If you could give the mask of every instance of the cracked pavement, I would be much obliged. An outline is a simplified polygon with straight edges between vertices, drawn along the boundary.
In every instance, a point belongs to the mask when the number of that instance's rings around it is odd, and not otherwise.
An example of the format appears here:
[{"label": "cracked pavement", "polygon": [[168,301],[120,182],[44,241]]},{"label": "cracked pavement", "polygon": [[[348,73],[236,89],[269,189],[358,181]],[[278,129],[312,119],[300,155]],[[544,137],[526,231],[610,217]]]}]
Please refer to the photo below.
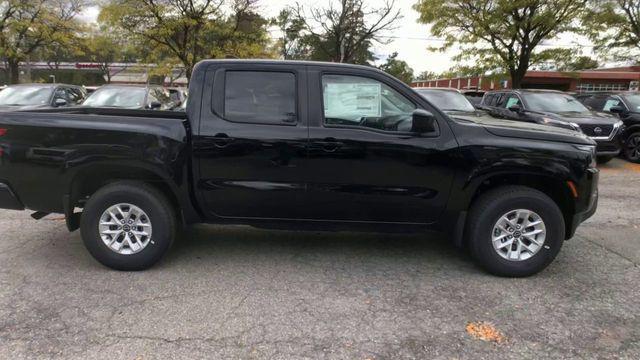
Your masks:
[{"label": "cracked pavement", "polygon": [[[364,359],[418,358],[423,359],[621,358],[634,359],[640,358],[640,228],[640,166],[616,159],[602,168],[599,209],[595,216],[580,227],[575,238],[565,244],[558,258],[546,271],[526,279],[502,279],[485,274],[472,263],[468,256],[437,236],[269,231],[237,226],[195,226],[188,231],[159,265],[145,272],[131,273],[112,271],[95,262],[84,249],[78,232],[68,233],[60,216],[52,215],[40,221],[31,220],[28,212],[0,211],[0,359],[42,358],[91,359],[297,358]],[[465,333],[466,324],[477,321],[490,322],[508,339],[500,344],[478,340]]]}]

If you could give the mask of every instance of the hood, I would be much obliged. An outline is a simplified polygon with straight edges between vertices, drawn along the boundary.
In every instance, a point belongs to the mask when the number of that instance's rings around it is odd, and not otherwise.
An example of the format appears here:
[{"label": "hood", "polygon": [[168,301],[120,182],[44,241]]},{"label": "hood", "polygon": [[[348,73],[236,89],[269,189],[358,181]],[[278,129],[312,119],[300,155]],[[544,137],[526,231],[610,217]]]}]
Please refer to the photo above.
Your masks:
[{"label": "hood", "polygon": [[41,109],[52,108],[51,106],[45,105],[20,105],[14,106],[4,105],[0,105],[0,112],[22,111],[27,110]]},{"label": "hood", "polygon": [[553,126],[545,125],[534,123],[501,119],[495,118],[488,115],[477,114],[475,115],[467,115],[449,114],[453,119],[472,122],[484,127],[490,133],[497,136],[518,138],[561,142],[586,145],[595,145],[595,142],[582,133]]},{"label": "hood", "polygon": [[585,124],[613,125],[620,120],[616,117],[607,113],[603,113],[592,111],[581,113],[566,112],[554,113],[541,113],[555,119],[568,122],[572,122],[580,125]]}]

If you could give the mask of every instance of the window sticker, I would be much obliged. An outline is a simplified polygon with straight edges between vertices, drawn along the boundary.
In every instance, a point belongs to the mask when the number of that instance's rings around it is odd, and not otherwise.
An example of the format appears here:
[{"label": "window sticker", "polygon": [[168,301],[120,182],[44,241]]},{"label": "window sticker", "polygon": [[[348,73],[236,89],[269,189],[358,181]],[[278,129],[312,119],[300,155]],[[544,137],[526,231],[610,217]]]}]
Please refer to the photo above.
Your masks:
[{"label": "window sticker", "polygon": [[613,99],[608,99],[605,104],[603,110],[604,111],[610,111],[611,107],[619,105],[619,100]]},{"label": "window sticker", "polygon": [[517,105],[519,103],[519,99],[515,97],[510,97],[512,98],[509,98],[505,107],[507,109],[514,105]]},{"label": "window sticker", "polygon": [[356,118],[363,117],[381,117],[381,83],[327,83],[324,92],[325,117],[330,118],[338,118],[347,116]]}]

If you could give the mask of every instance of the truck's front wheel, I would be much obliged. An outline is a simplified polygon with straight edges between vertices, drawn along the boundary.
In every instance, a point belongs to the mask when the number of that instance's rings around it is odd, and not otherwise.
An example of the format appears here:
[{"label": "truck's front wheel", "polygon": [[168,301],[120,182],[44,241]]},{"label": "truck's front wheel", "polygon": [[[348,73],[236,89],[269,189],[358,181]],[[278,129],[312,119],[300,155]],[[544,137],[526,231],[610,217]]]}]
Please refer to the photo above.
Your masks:
[{"label": "truck's front wheel", "polygon": [[81,231],[84,244],[93,257],[104,265],[114,269],[131,271],[147,269],[160,260],[170,247],[175,237],[176,222],[174,212],[170,203],[163,194],[154,188],[143,183],[122,181],[108,185],[100,189],[89,199],[84,208],[81,219]]},{"label": "truck's front wheel", "polygon": [[547,267],[557,255],[564,241],[565,226],[562,212],[553,200],[538,190],[520,186],[505,186],[487,192],[475,201],[469,214],[469,221],[466,231],[472,256],[486,270],[496,275],[514,277],[528,276],[536,273]]}]

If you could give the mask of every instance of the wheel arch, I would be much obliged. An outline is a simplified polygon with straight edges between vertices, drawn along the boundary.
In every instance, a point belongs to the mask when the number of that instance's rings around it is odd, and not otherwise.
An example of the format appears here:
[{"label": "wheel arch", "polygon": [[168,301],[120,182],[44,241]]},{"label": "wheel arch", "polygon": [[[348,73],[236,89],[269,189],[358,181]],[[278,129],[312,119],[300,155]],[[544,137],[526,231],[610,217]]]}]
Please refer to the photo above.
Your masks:
[{"label": "wheel arch", "polygon": [[[509,172],[511,173],[494,174],[486,176],[474,182],[474,186],[469,186],[465,203],[465,209],[469,209],[478,198],[489,191],[500,187],[513,185],[522,186],[541,191],[552,199],[560,209],[563,215],[565,226],[565,236],[571,233],[573,218],[575,211],[575,201],[572,192],[571,185],[565,180],[552,176],[544,174],[534,174],[526,172],[517,173]],[[455,242],[460,246],[464,245],[467,221],[465,212],[464,227],[466,228],[456,237]]]},{"label": "wheel arch", "polygon": [[[192,207],[191,200],[186,189],[188,185],[185,178],[180,186],[173,179],[160,171],[144,164],[124,164],[104,163],[85,167],[76,171],[69,184],[69,188],[64,200],[64,210],[68,220],[76,217],[73,212],[74,207],[82,207],[88,198],[101,188],[112,183],[123,181],[141,182],[152,186],[165,195],[175,209],[182,224],[191,223],[199,220],[196,210]],[[67,223],[70,230],[75,230],[79,222],[71,220],[71,224]]]}]

